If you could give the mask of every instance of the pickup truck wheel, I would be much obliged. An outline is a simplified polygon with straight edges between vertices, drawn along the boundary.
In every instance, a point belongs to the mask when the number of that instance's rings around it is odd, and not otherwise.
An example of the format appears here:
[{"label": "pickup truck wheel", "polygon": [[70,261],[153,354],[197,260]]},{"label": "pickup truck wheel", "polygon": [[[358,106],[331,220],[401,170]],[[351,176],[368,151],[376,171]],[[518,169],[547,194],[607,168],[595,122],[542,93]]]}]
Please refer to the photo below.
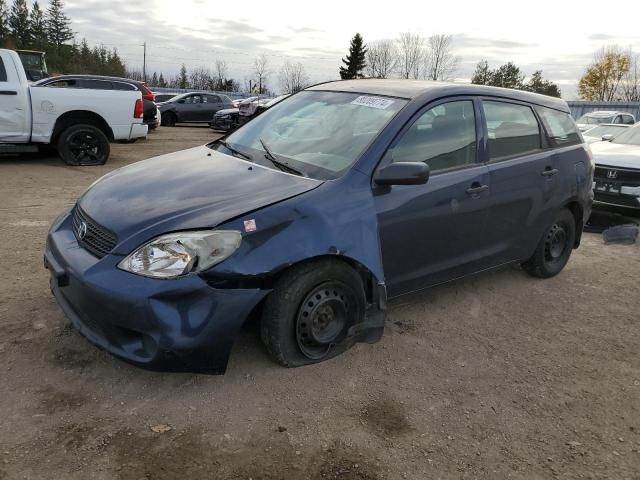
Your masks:
[{"label": "pickup truck wheel", "polygon": [[574,245],[576,232],[576,222],[571,212],[563,208],[557,215],[555,219],[545,232],[536,249],[531,258],[522,264],[523,268],[529,275],[540,278],[550,278],[560,273],[567,263],[571,254]]},{"label": "pickup truck wheel", "polygon": [[261,320],[261,337],[271,357],[279,364],[286,367],[294,367],[321,362],[334,356],[342,350],[336,348],[346,337],[350,328],[364,319],[365,305],[364,289],[359,275],[347,265],[339,261],[329,261],[324,260],[307,263],[291,269],[280,278],[271,294],[267,298]]},{"label": "pickup truck wheel", "polygon": [[177,119],[176,115],[172,112],[166,112],[161,115],[161,124],[162,126],[173,127],[176,125]]},{"label": "pickup truck wheel", "polygon": [[66,164],[74,166],[85,166],[102,165],[106,163],[110,153],[110,145],[108,139],[102,131],[94,126],[86,124],[78,124],[66,128],[60,135],[57,142],[58,153],[61,158]]}]

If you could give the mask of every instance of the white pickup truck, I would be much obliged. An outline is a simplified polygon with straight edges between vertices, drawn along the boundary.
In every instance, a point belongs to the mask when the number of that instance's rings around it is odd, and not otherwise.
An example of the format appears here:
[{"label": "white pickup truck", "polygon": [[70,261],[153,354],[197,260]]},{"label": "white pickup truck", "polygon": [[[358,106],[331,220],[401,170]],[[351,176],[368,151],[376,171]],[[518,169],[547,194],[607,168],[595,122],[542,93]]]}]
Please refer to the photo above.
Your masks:
[{"label": "white pickup truck", "polygon": [[62,160],[71,165],[101,165],[107,161],[110,151],[110,141],[131,140],[147,136],[147,126],[143,124],[143,105],[140,91],[92,90],[36,86],[29,83],[18,54],[13,50],[0,49],[0,153],[36,152],[40,145],[51,144],[56,148]]}]

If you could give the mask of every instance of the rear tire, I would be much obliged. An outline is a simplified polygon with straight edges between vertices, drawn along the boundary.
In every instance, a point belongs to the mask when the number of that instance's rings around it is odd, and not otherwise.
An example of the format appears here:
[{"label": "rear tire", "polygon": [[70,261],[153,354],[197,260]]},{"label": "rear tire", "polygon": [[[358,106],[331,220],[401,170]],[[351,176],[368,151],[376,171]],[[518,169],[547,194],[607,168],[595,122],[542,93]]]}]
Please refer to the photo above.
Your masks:
[{"label": "rear tire", "polygon": [[576,235],[576,221],[570,210],[564,209],[557,214],[555,219],[552,223],[546,230],[531,258],[522,264],[523,269],[530,275],[539,278],[550,278],[560,273],[566,265],[569,259],[574,246]]},{"label": "rear tire", "polygon": [[57,145],[58,154],[65,163],[72,166],[92,166],[105,164],[109,157],[110,151],[110,146],[109,141],[105,134],[98,128],[92,125],[84,124],[77,124],[69,127],[62,131],[58,138]]},{"label": "rear tire", "polygon": [[267,298],[261,320],[261,338],[268,352],[275,362],[286,367],[295,367],[322,362],[340,353],[343,349],[337,348],[346,337],[349,329],[355,324],[363,321],[365,309],[365,293],[360,276],[351,268],[342,262],[334,260],[319,260],[294,267],[280,278],[271,294]]},{"label": "rear tire", "polygon": [[177,118],[174,112],[166,112],[161,115],[161,124],[162,126],[173,127],[175,126],[177,122]]}]

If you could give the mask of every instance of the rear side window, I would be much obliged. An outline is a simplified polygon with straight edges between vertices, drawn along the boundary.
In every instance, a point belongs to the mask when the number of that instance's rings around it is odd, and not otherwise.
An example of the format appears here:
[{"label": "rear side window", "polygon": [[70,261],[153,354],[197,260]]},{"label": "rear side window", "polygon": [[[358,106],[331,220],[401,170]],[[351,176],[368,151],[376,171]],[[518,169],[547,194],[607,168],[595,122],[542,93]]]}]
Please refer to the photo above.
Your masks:
[{"label": "rear side window", "polygon": [[633,125],[634,123],[634,119],[632,116],[628,115],[623,115],[623,124],[629,125]]},{"label": "rear side window", "polygon": [[2,58],[0,58],[0,82],[6,82],[8,81],[7,74]]},{"label": "rear side window", "polygon": [[476,159],[476,138],[474,106],[472,100],[464,100],[441,104],[424,112],[403,134],[399,141],[390,151],[393,162],[426,162],[432,171],[451,169],[475,163]]},{"label": "rear side window", "polygon": [[569,113],[562,112],[544,107],[538,107],[537,109],[545,128],[548,132],[550,143],[552,147],[559,147],[583,143],[575,123]]},{"label": "rear side window", "polygon": [[135,86],[127,83],[115,81],[113,83],[112,81],[113,88],[116,90],[123,90],[130,91],[137,90]]},{"label": "rear side window", "polygon": [[90,80],[84,79],[86,80],[82,80],[81,85],[82,88],[90,89],[107,90],[113,90],[113,85],[110,81],[98,80]]},{"label": "rear side window", "polygon": [[78,88],[78,85],[76,80],[58,80],[60,81],[55,81],[50,83],[46,85],[47,87],[62,88]]},{"label": "rear side window", "polygon": [[530,106],[503,102],[489,101],[483,101],[483,106],[487,123],[490,160],[502,159],[525,154],[541,149],[541,137],[539,124]]}]

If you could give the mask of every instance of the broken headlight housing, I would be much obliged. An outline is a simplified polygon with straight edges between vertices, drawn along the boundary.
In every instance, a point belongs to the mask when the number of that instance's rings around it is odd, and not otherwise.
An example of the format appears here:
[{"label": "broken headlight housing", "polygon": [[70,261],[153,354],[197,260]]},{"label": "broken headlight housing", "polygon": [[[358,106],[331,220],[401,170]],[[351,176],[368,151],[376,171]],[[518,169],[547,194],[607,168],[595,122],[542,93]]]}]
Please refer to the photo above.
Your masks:
[{"label": "broken headlight housing", "polygon": [[160,236],[143,245],[130,254],[117,265],[121,269],[139,275],[155,278],[166,279],[179,277],[189,273],[202,271],[225,260],[239,248],[241,241],[241,232],[232,230],[211,230],[209,231],[197,231],[179,232]]}]

